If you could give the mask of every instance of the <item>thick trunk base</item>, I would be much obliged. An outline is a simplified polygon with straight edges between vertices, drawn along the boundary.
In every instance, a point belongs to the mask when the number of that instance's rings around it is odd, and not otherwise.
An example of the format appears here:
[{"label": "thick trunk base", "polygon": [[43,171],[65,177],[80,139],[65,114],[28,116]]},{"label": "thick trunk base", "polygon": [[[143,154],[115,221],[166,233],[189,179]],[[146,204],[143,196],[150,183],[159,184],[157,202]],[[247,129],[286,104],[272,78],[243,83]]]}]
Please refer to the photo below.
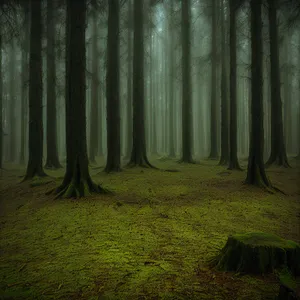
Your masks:
[{"label": "thick trunk base", "polygon": [[282,239],[276,235],[264,233],[247,233],[245,234],[237,234],[229,237],[225,246],[221,251],[219,255],[212,260],[212,264],[216,266],[219,269],[225,271],[231,271],[256,274],[262,274],[272,272],[276,269],[280,269],[284,267],[289,269],[293,274],[298,275],[300,274],[300,245],[292,241]]},{"label": "thick trunk base", "polygon": [[268,167],[272,165],[281,166],[287,168],[291,168],[291,166],[289,165],[287,157],[284,155],[271,155],[267,162],[266,162],[265,166]]},{"label": "thick trunk base", "polygon": [[26,174],[22,181],[23,182],[28,180],[32,180],[35,177],[44,177],[48,176],[43,170],[42,168],[38,167],[29,166],[27,169]]},{"label": "thick trunk base", "polygon": [[90,178],[87,179],[80,179],[80,181],[73,179],[63,182],[63,184],[57,188],[48,192],[47,194],[53,194],[55,195],[55,199],[62,198],[78,198],[85,197],[89,196],[93,194],[105,194],[109,193],[108,191],[104,189],[99,185],[95,184]]},{"label": "thick trunk base", "polygon": [[45,165],[45,169],[51,169],[53,170],[63,168],[61,164],[60,164],[58,160],[52,160],[48,159]]},{"label": "thick trunk base", "polygon": [[228,171],[229,170],[237,170],[242,171],[242,168],[240,166],[238,161],[236,160],[233,160],[229,161]]},{"label": "thick trunk base", "polygon": [[197,164],[196,163],[196,161],[191,158],[182,158],[176,162],[181,163]]}]

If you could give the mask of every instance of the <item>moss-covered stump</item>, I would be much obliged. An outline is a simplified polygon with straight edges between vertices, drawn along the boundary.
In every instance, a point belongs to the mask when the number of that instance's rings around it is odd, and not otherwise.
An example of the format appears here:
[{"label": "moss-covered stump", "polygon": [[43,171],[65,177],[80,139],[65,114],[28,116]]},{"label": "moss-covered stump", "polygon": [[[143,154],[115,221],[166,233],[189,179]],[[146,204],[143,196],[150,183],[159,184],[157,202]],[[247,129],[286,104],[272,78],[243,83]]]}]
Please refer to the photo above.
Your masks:
[{"label": "moss-covered stump", "polygon": [[295,275],[300,274],[300,245],[290,240],[285,240],[275,235],[260,232],[258,233],[254,233],[238,234],[229,236],[225,247],[221,250],[220,254],[215,257],[211,262],[219,269],[225,271],[232,271],[256,274],[261,274],[274,271],[276,269],[286,267]]}]

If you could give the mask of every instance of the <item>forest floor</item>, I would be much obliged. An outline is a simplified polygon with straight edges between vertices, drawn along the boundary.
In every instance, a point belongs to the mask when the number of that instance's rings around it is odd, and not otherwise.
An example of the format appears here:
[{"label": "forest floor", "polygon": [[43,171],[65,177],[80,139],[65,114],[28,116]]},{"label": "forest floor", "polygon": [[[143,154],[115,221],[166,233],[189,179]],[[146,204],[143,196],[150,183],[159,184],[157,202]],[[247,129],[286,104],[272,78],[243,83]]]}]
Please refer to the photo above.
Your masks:
[{"label": "forest floor", "polygon": [[216,161],[205,160],[195,165],[179,164],[175,161],[164,161],[152,158],[153,164],[164,169],[176,169],[180,172],[165,172],[158,170],[136,168],[124,169],[122,173],[107,174],[96,168],[91,168],[92,179],[115,193],[111,195],[101,195],[75,200],[54,200],[52,195],[46,197],[45,192],[59,184],[65,171],[46,171],[52,178],[45,178],[41,186],[42,181],[19,183],[25,167],[6,165],[7,171],[0,171],[0,299],[155,299],[274,299],[279,290],[279,283],[275,274],[256,276],[221,272],[209,267],[207,263],[225,244],[228,235],[242,232],[263,231],[276,234],[284,238],[300,242],[300,163],[291,159],[292,169],[270,167],[267,173],[273,184],[285,192],[271,194],[261,189],[245,185],[246,171],[229,171],[224,167],[216,166]]}]

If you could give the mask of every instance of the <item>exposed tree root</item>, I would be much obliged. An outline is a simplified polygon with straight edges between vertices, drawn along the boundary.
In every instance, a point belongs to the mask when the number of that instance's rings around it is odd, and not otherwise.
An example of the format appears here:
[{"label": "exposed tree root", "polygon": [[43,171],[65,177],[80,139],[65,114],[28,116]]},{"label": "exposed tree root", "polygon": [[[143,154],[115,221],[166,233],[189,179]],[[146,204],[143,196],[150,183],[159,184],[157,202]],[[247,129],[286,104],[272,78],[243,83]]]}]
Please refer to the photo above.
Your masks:
[{"label": "exposed tree root", "polygon": [[73,179],[70,182],[64,183],[58,187],[49,191],[46,193],[47,195],[54,194],[55,198],[53,199],[64,198],[78,198],[85,197],[89,196],[93,194],[107,194],[111,193],[111,192],[92,182],[90,178],[86,180],[80,180],[80,183]]},{"label": "exposed tree root", "polygon": [[43,167],[46,169],[54,170],[59,169],[64,167],[60,164],[56,164],[48,163]]},{"label": "exposed tree root", "polygon": [[20,182],[26,182],[24,181],[32,180],[36,177],[45,178],[43,177],[48,177],[48,175],[42,170],[37,170],[33,169],[28,171],[27,172],[24,177],[22,181]]},{"label": "exposed tree root", "polygon": [[137,167],[148,168],[159,169],[151,164],[146,156],[144,155],[145,156],[138,158],[140,159],[135,159],[131,158],[126,167],[130,168]]},{"label": "exposed tree root", "polygon": [[281,166],[285,168],[291,168],[291,167],[288,161],[287,157],[283,156],[279,156],[271,155],[267,162],[266,162],[265,166],[268,167],[272,165]]},{"label": "exposed tree root", "polygon": [[196,161],[192,159],[191,158],[186,160],[186,159],[181,158],[181,159],[177,161],[177,162],[181,164],[182,163],[196,164]]},{"label": "exposed tree root", "polygon": [[218,164],[219,166],[223,166],[228,165],[228,159],[224,158],[221,157],[219,163]]},{"label": "exposed tree root", "polygon": [[110,173],[122,172],[122,171],[121,167],[117,167],[117,166],[114,167],[106,166],[103,171],[103,172]]}]

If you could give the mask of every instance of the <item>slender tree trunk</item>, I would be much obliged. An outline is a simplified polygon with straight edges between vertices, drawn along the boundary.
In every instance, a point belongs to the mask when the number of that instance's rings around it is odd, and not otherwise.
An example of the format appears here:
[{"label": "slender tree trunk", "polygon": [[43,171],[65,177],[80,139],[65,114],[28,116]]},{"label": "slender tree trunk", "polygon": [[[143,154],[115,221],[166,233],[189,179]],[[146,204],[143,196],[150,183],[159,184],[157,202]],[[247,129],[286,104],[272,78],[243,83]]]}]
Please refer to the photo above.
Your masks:
[{"label": "slender tree trunk", "polygon": [[119,44],[119,0],[110,0],[109,3],[108,28],[107,58],[107,75],[106,79],[107,83],[106,93],[107,99],[107,161],[105,169],[106,172],[121,171],[120,160],[120,98],[119,94],[120,84],[119,69],[120,71]]},{"label": "slender tree trunk", "polygon": [[27,134],[26,111],[26,107],[28,104],[28,64],[29,42],[29,2],[24,1],[23,5],[24,9],[23,33],[22,40],[22,44],[23,44],[21,56],[22,66],[21,77],[22,82],[21,89],[21,110],[20,135],[21,133],[20,140],[20,156],[19,160],[20,164],[25,164],[25,143]]},{"label": "slender tree trunk", "polygon": [[98,17],[97,10],[96,6],[97,4],[96,0],[93,0],[92,4],[93,6],[93,13],[92,11],[93,17],[92,24],[93,28],[92,45],[92,67],[91,90],[91,95],[90,118],[90,134],[89,161],[92,163],[96,163],[95,157],[97,153],[98,149],[98,137],[99,133],[97,123],[98,125],[98,118],[99,88],[99,76],[98,72],[99,68],[98,45],[98,40],[97,25]]},{"label": "slender tree trunk", "polygon": [[264,137],[263,118],[263,89],[262,66],[262,19],[261,15],[262,7],[262,0],[251,0],[250,4],[251,10],[251,52],[252,54],[251,71],[252,84],[251,89],[251,131],[248,164],[246,183],[259,186],[271,186],[265,172],[263,160]]},{"label": "slender tree trunk", "polygon": [[230,135],[229,142],[229,169],[241,170],[238,160],[237,155],[237,72],[236,49],[236,0],[230,0],[229,4],[230,6],[230,132],[229,137]]},{"label": "slender tree trunk", "polygon": [[[0,169],[4,168],[3,167],[3,138],[4,134],[3,125],[3,112],[2,114],[3,106],[3,81],[2,62],[2,51],[0,51]],[[0,48],[1,50],[3,46],[2,39],[2,30],[0,27]]]},{"label": "slender tree trunk", "polygon": [[129,166],[136,166],[153,167],[148,160],[146,150],[145,128],[144,107],[144,39],[143,34],[144,30],[143,5],[143,1],[139,0],[134,0],[134,14],[133,18],[134,22],[134,50],[133,59],[133,143],[130,161],[129,162]]},{"label": "slender tree trunk", "polygon": [[191,13],[190,0],[182,0],[182,30],[181,35],[182,33],[182,157],[180,162],[189,163],[193,163],[192,152],[192,116],[191,107],[192,103],[191,82],[191,53],[190,25]]},{"label": "slender tree trunk", "polygon": [[174,158],[176,156],[175,151],[174,128],[174,117],[175,99],[174,86],[175,64],[175,54],[174,47],[175,49],[174,34],[174,3],[175,2],[171,1],[169,25],[170,42],[169,45],[169,59],[170,57],[169,66],[169,135],[168,152],[170,158]]},{"label": "slender tree trunk", "polygon": [[42,91],[43,87],[42,82],[42,29],[41,2],[40,0],[31,0],[30,3],[31,18],[30,41],[30,49],[29,72],[29,156],[26,173],[24,180],[32,179],[35,176],[45,176],[43,168],[43,130]]},{"label": "slender tree trunk", "polygon": [[210,134],[210,145],[211,147],[209,157],[211,159],[218,159],[217,138],[217,11],[216,0],[212,0],[212,5],[213,9],[212,12],[212,38],[211,59],[212,63],[211,70],[211,111],[210,125],[211,129]]},{"label": "slender tree trunk", "polygon": [[66,102],[66,137],[67,159],[67,167],[63,182],[54,192],[59,197],[71,198],[74,197],[83,197],[95,193],[105,192],[101,187],[93,182],[90,176],[88,166],[87,146],[86,133],[86,90],[85,81],[86,59],[85,37],[86,19],[86,0],[77,1],[67,0],[67,17],[66,36],[67,40],[66,47]]},{"label": "slender tree trunk", "polygon": [[132,56],[132,25],[133,27],[132,20],[132,0],[128,0],[128,22],[127,43],[128,47],[127,76],[127,104],[126,109],[127,131],[127,137],[126,156],[125,154],[126,159],[130,158],[130,156],[132,149],[132,116],[133,118],[132,111],[132,61],[133,63]]},{"label": "slender tree trunk", "polygon": [[56,72],[55,49],[55,18],[54,13],[53,0],[47,0],[47,156],[45,168],[57,169],[62,167],[59,161],[58,155],[57,142],[57,122],[56,99]]},{"label": "slender tree trunk", "polygon": [[16,158],[16,125],[15,127],[16,121],[16,90],[15,86],[16,74],[16,42],[13,38],[10,42],[11,50],[10,48],[9,67],[10,80],[9,84],[10,88],[9,97],[9,122],[10,126],[9,139],[10,142],[9,147],[9,155],[8,159],[10,162],[14,162]]},{"label": "slender tree trunk", "polygon": [[[151,120],[150,124],[151,128],[151,144],[150,151],[152,155],[158,155],[157,136],[157,119],[156,100],[158,96],[157,89],[158,84],[157,81],[157,76],[155,76],[156,80],[154,80],[154,75],[158,73],[157,72],[153,66],[154,65],[155,66],[153,59],[153,54],[155,45],[153,41],[154,37],[153,36],[153,30],[151,26],[150,29],[150,100],[151,110],[150,115]],[[153,15],[153,12],[151,12],[151,19]]]},{"label": "slender tree trunk", "polygon": [[277,12],[277,0],[268,0],[269,12],[269,32],[270,42],[271,80],[271,151],[270,156],[266,164],[267,166],[274,163],[281,166],[289,167],[288,159],[287,158],[283,131],[282,108],[281,94],[280,73],[279,60],[278,37]]},{"label": "slender tree trunk", "polygon": [[224,19],[224,8],[223,1],[221,1],[221,23],[222,29],[221,44],[222,48],[221,74],[221,154],[220,158],[219,165],[227,165],[229,158],[229,131],[228,124],[229,126],[228,113],[228,108],[227,85],[227,81],[226,58],[226,23]]}]

